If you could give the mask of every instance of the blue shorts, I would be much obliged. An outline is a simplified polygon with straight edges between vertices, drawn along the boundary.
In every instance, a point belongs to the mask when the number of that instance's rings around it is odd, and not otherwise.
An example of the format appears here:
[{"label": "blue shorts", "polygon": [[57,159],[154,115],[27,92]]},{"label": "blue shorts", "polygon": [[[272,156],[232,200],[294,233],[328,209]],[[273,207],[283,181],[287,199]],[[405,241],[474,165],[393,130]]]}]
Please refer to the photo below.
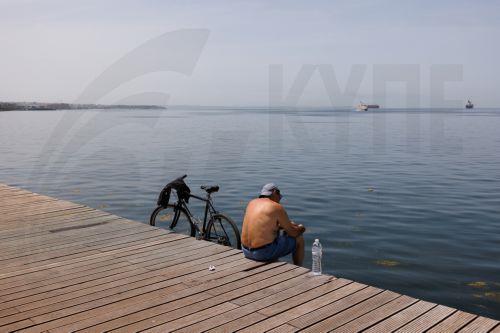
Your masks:
[{"label": "blue shorts", "polygon": [[273,242],[269,244],[254,250],[247,249],[246,247],[242,246],[243,252],[246,258],[252,259],[258,261],[272,261],[276,260],[281,257],[285,256],[291,253],[293,255],[296,250],[296,239],[287,235],[279,235]]}]

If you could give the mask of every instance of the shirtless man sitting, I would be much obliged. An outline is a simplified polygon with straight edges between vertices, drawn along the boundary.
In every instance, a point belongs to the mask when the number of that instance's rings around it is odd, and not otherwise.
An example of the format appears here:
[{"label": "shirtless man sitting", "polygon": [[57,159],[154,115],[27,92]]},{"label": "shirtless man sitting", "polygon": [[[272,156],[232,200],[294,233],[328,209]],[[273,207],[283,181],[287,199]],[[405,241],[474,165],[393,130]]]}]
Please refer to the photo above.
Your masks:
[{"label": "shirtless man sitting", "polygon": [[[304,254],[304,240],[302,235],[306,228],[300,224],[298,225],[291,221],[282,205],[279,203],[282,197],[279,189],[275,184],[271,183],[265,185],[261,190],[259,198],[251,200],[247,206],[243,223],[241,240],[243,252],[246,257],[258,261],[273,261],[292,252],[294,264],[301,266],[303,262]],[[285,234],[280,235],[279,230],[284,229]]]}]

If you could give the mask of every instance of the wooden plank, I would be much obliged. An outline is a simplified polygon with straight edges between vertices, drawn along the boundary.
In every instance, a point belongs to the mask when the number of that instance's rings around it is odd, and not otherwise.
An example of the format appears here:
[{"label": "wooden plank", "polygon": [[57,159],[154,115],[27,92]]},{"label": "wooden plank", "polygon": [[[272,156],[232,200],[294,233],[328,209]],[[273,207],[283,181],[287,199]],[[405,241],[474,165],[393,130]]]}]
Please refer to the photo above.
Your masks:
[{"label": "wooden plank", "polygon": [[12,188],[1,188],[0,191],[2,197],[9,197],[10,195],[17,194],[36,194],[38,193],[31,192],[23,189],[11,187]]},{"label": "wooden plank", "polygon": [[431,333],[454,332],[458,331],[478,316],[468,313],[466,313],[461,311],[457,311],[450,316],[433,327],[426,332]]},{"label": "wooden plank", "polygon": [[[290,281],[294,281],[294,278],[301,277],[309,271],[302,267],[297,267],[290,265],[283,265],[265,272],[266,275],[263,274],[259,275],[259,279],[256,280],[254,275],[250,279],[242,278],[239,283],[238,292],[232,294],[231,300],[233,300],[249,294],[253,294],[257,291],[262,289],[269,288],[276,285],[281,286],[285,284],[288,285]],[[230,288],[226,285],[218,287],[210,288],[206,292],[214,296],[229,292],[230,290],[234,290],[234,288]],[[265,279],[260,281],[260,277],[265,277]]]},{"label": "wooden plank", "polygon": [[[128,269],[133,272],[128,277],[114,280],[108,283],[102,284],[103,280],[99,279],[93,284],[82,285],[79,289],[65,290],[66,292],[49,298],[45,297],[37,301],[32,301],[28,303],[23,299],[17,301],[25,304],[16,305],[14,308],[20,312],[29,311],[39,308],[44,308],[43,311],[47,310],[47,306],[57,303],[57,307],[64,307],[70,304],[77,304],[86,302],[131,290],[164,282],[166,280],[159,274],[149,274],[152,272],[144,271],[141,273],[140,269]],[[127,270],[116,270],[114,275],[121,274]],[[115,265],[118,268],[122,268],[126,262]],[[30,315],[35,314],[32,311]]]},{"label": "wooden plank", "polygon": [[341,333],[358,332],[376,324],[377,323],[411,305],[417,302],[419,300],[406,296],[401,296],[378,308],[365,314],[354,320],[333,330],[332,332]]},{"label": "wooden plank", "polygon": [[256,323],[266,319],[267,317],[257,312],[254,312],[244,317],[239,320],[234,320],[227,323],[216,328],[209,329],[207,332],[211,332],[212,333],[217,332],[221,332],[228,333],[235,332],[242,328],[247,326],[251,323]]},{"label": "wooden plank", "polygon": [[[265,284],[261,287],[257,284],[250,286],[254,291],[247,295],[260,295],[257,297],[252,297],[253,301],[239,307],[235,310],[224,313],[204,320],[179,330],[178,332],[197,332],[205,330],[208,327],[212,327],[217,331],[233,331],[239,328],[232,324],[241,319],[248,321],[256,318],[253,315],[256,311],[301,294],[328,282],[328,279],[319,279],[308,274],[285,280],[275,285],[269,286]],[[270,290],[272,288],[277,291],[271,294],[261,293],[260,290],[266,289]],[[255,321],[251,321],[252,324],[267,317],[261,314]],[[237,295],[236,299],[246,297],[243,295]],[[234,300],[230,302],[235,304]],[[349,282],[345,281],[346,285]],[[266,281],[262,281],[264,284]]]},{"label": "wooden plank", "polygon": [[[212,332],[232,332],[244,328],[261,321],[262,318],[266,318],[273,315],[264,316],[260,314],[260,310],[269,311],[276,308],[276,313],[283,312],[294,308],[299,305],[311,300],[315,299],[323,295],[346,286],[352,284],[350,280],[340,279],[332,280],[325,284],[322,284],[318,287],[314,286],[315,282],[320,281],[317,276],[312,276],[313,280],[308,283],[315,288],[304,288],[304,284],[296,287],[297,294],[295,291],[286,290],[281,293],[270,295],[261,300],[255,301],[239,308],[238,313],[251,313],[258,310],[257,315],[246,315],[241,318],[233,313],[229,313],[223,317],[224,320],[217,323],[219,326],[209,331]],[[234,319],[240,318],[238,321]]]},{"label": "wooden plank", "polygon": [[[191,295],[195,294],[198,301],[212,297],[202,292],[197,294],[195,291],[181,283],[184,276],[197,276],[206,275],[206,270],[199,270],[190,274],[170,279],[170,284],[184,287],[176,293],[171,293],[164,297],[154,299],[142,302],[138,302],[124,305],[118,308],[111,309],[108,307],[106,312],[102,312],[94,316],[50,330],[54,332],[62,332],[73,331],[79,329],[87,329],[91,331],[102,331],[106,326],[111,328],[126,325],[134,320],[133,316],[142,310],[150,309],[163,304],[179,304],[174,302],[178,300],[182,300]],[[220,266],[219,277],[221,272],[226,275],[231,274],[237,269],[241,269],[240,265],[248,265],[248,261],[242,259],[238,256],[229,256],[212,262]],[[144,319],[141,316],[138,320]],[[177,306],[172,306],[173,310]],[[164,279],[163,283],[167,283]]]},{"label": "wooden plank", "polygon": [[[152,302],[157,298],[162,300],[173,290],[167,287],[164,291],[156,290],[143,294],[139,293],[134,297],[128,297],[122,293],[111,297],[106,297],[74,306],[63,308],[63,309],[36,316],[31,317],[29,321],[27,319],[21,320],[17,317],[12,317],[1,323],[5,325],[0,327],[0,330],[18,330],[24,328],[30,322],[34,322],[39,325],[28,330],[33,331],[45,330],[68,324],[69,323],[95,316],[103,313],[97,308],[107,305],[110,307],[122,307],[124,302]],[[170,271],[170,278],[177,277],[185,273],[183,270],[175,270],[175,272]],[[198,271],[202,267],[197,267]],[[9,324],[6,322],[12,322]]]},{"label": "wooden plank", "polygon": [[[170,242],[161,243],[152,247],[145,247],[131,251],[123,251],[114,255],[110,258],[106,257],[101,257],[91,258],[88,260],[68,263],[64,265],[57,266],[39,270],[23,275],[22,281],[27,283],[33,280],[37,281],[44,280],[48,278],[53,279],[55,274],[59,275],[63,272],[67,274],[94,267],[104,262],[110,263],[124,261],[130,262],[131,259],[143,257],[152,251],[161,250],[162,246],[167,246],[172,243],[178,246],[178,241],[185,239],[185,237],[178,235],[171,235],[166,239]],[[11,283],[11,281],[19,281],[18,276],[14,276],[0,280],[6,283]]]},{"label": "wooden plank", "polygon": [[286,314],[286,310],[298,308],[294,313],[298,316],[307,313],[310,308],[314,306],[324,306],[363,289],[368,286],[358,283],[354,283],[351,281],[343,279],[336,279],[327,284],[303,294],[285,302],[282,302],[271,307],[267,307],[258,311],[261,313],[270,317],[283,312]]},{"label": "wooden plank", "polygon": [[[173,285],[171,281],[166,281],[164,280],[159,283],[152,283],[142,280],[139,286],[137,282],[135,285],[122,284],[121,288],[112,287],[114,284],[108,284],[107,289],[92,287],[87,289],[84,294],[80,289],[76,293],[80,296],[75,298],[75,294],[68,298],[68,294],[63,295],[65,299],[58,299],[57,302],[50,302],[53,304],[48,305],[38,306],[24,308],[20,307],[16,308],[26,312],[24,313],[19,313],[9,317],[10,318],[0,318],[0,324],[6,324],[35,316],[42,316],[42,315],[87,303],[108,298],[108,299],[112,296],[116,299],[125,299],[125,298],[160,289],[164,286],[169,286]],[[97,292],[99,288],[101,290]]]},{"label": "wooden plank", "polygon": [[[95,264],[84,263],[84,265],[80,265],[72,269],[66,269],[62,272],[57,270],[57,276],[55,276],[44,274],[38,274],[20,281],[16,279],[12,281],[6,280],[1,286],[2,290],[0,296],[22,291],[55,283],[67,280],[74,282],[76,278],[82,278],[93,273],[103,271],[109,271],[112,264],[126,262],[129,267],[133,265],[128,259],[128,257],[120,257],[115,260],[106,260],[103,265],[102,261]],[[181,249],[186,249],[183,244],[179,244],[175,241],[173,242],[168,239],[168,242],[167,242],[156,245],[159,249],[153,251],[168,251],[169,247],[181,247]],[[149,235],[145,235],[142,239],[128,244],[132,245],[133,244],[142,242],[151,239],[146,237]],[[142,257],[147,256],[143,261],[152,260],[148,255],[149,252],[142,254]],[[141,266],[139,261],[137,263]]]},{"label": "wooden plank", "polygon": [[[15,288],[6,289],[2,291],[2,298],[4,302],[20,298],[24,298],[33,294],[38,294],[42,292],[47,292],[55,289],[61,291],[68,286],[77,284],[81,284],[87,281],[92,280],[98,277],[101,279],[113,275],[116,280],[118,272],[104,269],[100,270],[97,272],[93,271],[96,265],[84,265],[82,270],[78,270],[73,269],[70,274],[78,274],[78,276],[72,278],[65,275],[58,275],[56,278],[52,277],[49,279],[37,279],[35,283],[26,284],[22,284]],[[126,253],[119,259],[114,261],[106,260],[105,262],[109,264],[116,262],[125,262],[129,263],[129,269],[133,270],[137,268],[144,268],[147,272],[151,271],[145,267],[144,263],[138,265],[130,264]],[[177,258],[175,251],[172,251],[173,255],[169,259],[171,260],[165,260],[165,265]],[[191,258],[192,254],[187,251],[187,257]],[[158,245],[169,245],[170,243],[165,242]],[[143,261],[149,260],[147,255]],[[145,248],[144,251],[149,251],[149,248]],[[85,273],[90,269],[90,274]],[[209,250],[206,254],[211,254]],[[196,253],[200,257],[204,256]],[[177,244],[172,246],[178,246]],[[134,255],[137,255],[134,251]]]},{"label": "wooden plank", "polygon": [[[139,230],[137,229],[147,230],[152,228],[144,228],[128,222],[114,215],[107,215],[93,216],[89,215],[84,217],[79,218],[77,223],[69,223],[62,224],[71,227],[76,226],[78,227],[65,230],[56,225],[45,226],[42,228],[33,228],[33,231],[43,230],[35,234],[29,234],[25,236],[22,234],[15,238],[12,237],[3,241],[7,249],[14,249],[21,244],[26,249],[38,248],[42,245],[57,245],[63,242],[69,238],[78,239],[90,238],[101,234],[114,233],[118,230],[131,229]],[[86,229],[83,234],[81,229]]]},{"label": "wooden plank", "polygon": [[2,208],[8,206],[11,202],[15,202],[21,200],[25,202],[29,202],[34,199],[35,200],[40,200],[38,199],[56,201],[57,199],[52,197],[36,194],[30,192],[26,192],[22,195],[15,196],[11,195],[8,195],[0,196],[0,204]]},{"label": "wooden plank", "polygon": [[[22,332],[37,332],[55,328],[86,319],[94,317],[100,314],[119,309],[131,304],[144,302],[151,303],[155,300],[163,302],[171,297],[176,297],[188,296],[196,292],[204,291],[202,286],[198,288],[187,288],[174,294],[169,287],[138,295],[133,297],[116,296],[96,300],[90,303],[86,303],[73,307],[50,313],[45,315],[32,317],[30,319],[38,324],[37,325],[26,329],[20,330]],[[19,322],[11,325],[5,326],[6,329],[10,330],[14,329],[19,330],[21,325],[26,325]],[[255,262],[248,262],[248,265],[241,265],[239,269],[251,266],[263,265]],[[230,274],[227,278],[233,278],[234,274]],[[0,327],[2,329],[5,327]]]},{"label": "wooden plank", "polygon": [[41,203],[56,202],[57,200],[53,198],[30,195],[23,195],[21,200],[11,200],[0,202],[0,212],[9,211],[15,209],[21,212],[25,207],[25,205],[33,203]]},{"label": "wooden plank", "polygon": [[[65,267],[63,269],[49,270],[35,273],[23,278],[22,284],[18,283],[19,279],[14,278],[9,280],[8,279],[1,285],[2,289],[6,289],[18,287],[22,287],[22,289],[27,289],[27,284],[30,288],[33,284],[42,285],[53,283],[57,279],[67,279],[74,275],[82,276],[82,274],[98,269],[107,268],[106,265],[117,263],[125,262],[130,265],[132,263],[130,259],[133,258],[143,258],[135,263],[140,263],[147,260],[153,260],[149,257],[149,253],[152,253],[169,251],[169,247],[174,247],[184,249],[189,249],[189,245],[181,242],[185,239],[174,240],[156,245],[152,248],[148,248],[132,253],[125,252],[119,256],[116,256],[111,259],[99,259]],[[172,258],[169,255],[169,260]]]},{"label": "wooden plank", "polygon": [[[358,303],[353,305],[347,303],[344,307],[340,301],[334,306],[330,306],[331,310],[331,313],[327,313],[323,308],[312,316],[308,315],[295,319],[293,323],[290,322],[291,325],[306,328],[304,327],[308,326],[303,332],[327,332],[356,319],[363,315],[380,307],[400,296],[400,295],[390,291],[384,291]],[[310,322],[311,318],[316,318],[315,322]],[[310,323],[304,326],[304,321],[308,321]],[[296,325],[297,321],[301,324]]]},{"label": "wooden plank", "polygon": [[[87,213],[96,212],[96,211],[88,207],[83,206],[81,207],[77,207],[49,212],[45,213],[42,215],[24,217],[22,216],[14,219],[7,225],[3,222],[2,229],[6,231],[8,230],[12,232],[16,231],[20,232],[24,229],[30,227],[36,230],[43,229],[50,226],[52,228],[57,229],[59,224],[62,227],[66,224],[62,222],[72,221],[72,217],[76,214],[79,216]],[[114,215],[104,212],[99,212],[103,215],[113,216]],[[122,218],[120,219],[127,220]]]},{"label": "wooden plank", "polygon": [[[5,226],[15,226],[19,221],[28,222],[35,220],[33,219],[40,220],[45,220],[52,215],[57,215],[54,213],[45,213],[43,216],[39,215],[34,216],[23,210],[19,209],[16,214],[12,214],[11,216],[5,216],[2,220],[2,228],[5,228]],[[82,205],[78,205],[72,204],[74,205],[66,205],[70,208],[76,209],[76,208],[89,210],[96,211],[90,207]],[[56,201],[59,203],[61,201]]]},{"label": "wooden plank", "polygon": [[[308,270],[281,262],[266,264],[245,259],[239,251],[158,229],[85,206],[0,184],[0,297],[0,331],[53,332],[82,331],[86,332],[146,330],[156,332],[198,332],[269,331],[274,333],[304,331],[365,332],[496,332],[500,331],[497,321],[343,279],[326,276],[312,276]],[[216,272],[207,271],[210,264],[216,265]]]},{"label": "wooden plank", "polygon": [[267,332],[270,333],[289,333],[296,332],[297,330],[297,328],[293,326],[287,324],[283,324],[283,325],[277,327]]},{"label": "wooden plank", "polygon": [[18,190],[8,189],[0,189],[0,191],[2,198],[6,199],[6,200],[14,196],[22,195],[35,194],[36,196],[36,193],[32,193],[28,191],[17,189]]},{"label": "wooden plank", "polygon": [[31,225],[33,226],[42,224],[49,218],[54,215],[64,215],[70,213],[75,209],[88,208],[88,207],[81,205],[71,205],[58,203],[52,206],[40,207],[38,209],[23,213],[22,215],[14,213],[7,215],[3,215],[2,221],[3,229],[10,227],[14,229],[20,225],[24,226],[27,225]]},{"label": "wooden plank", "polygon": [[[10,246],[6,247],[0,258],[0,262],[2,260],[34,255],[58,250],[71,248],[90,247],[102,244],[110,246],[124,241],[128,238],[122,238],[128,236],[130,237],[139,234],[164,235],[164,232],[154,229],[146,229],[138,231],[134,228],[133,229],[125,227],[117,230],[110,230],[109,232],[99,233],[95,235],[86,233],[77,237],[69,237],[65,234],[62,236],[49,233],[53,238],[51,240],[57,240],[57,243],[53,244],[47,244],[47,241],[36,243],[31,246],[22,246],[12,247]],[[92,223],[108,223],[115,218],[106,216],[91,220]]]},{"label": "wooden plank", "polygon": [[[63,266],[74,263],[78,262],[91,260],[96,258],[105,257],[109,258],[121,252],[121,250],[108,251],[108,252],[93,254],[78,258],[72,258],[67,260],[63,260],[54,262],[45,263],[41,263],[37,266],[30,267],[25,269],[20,269],[16,271],[4,273],[0,273],[0,279],[32,273],[38,271],[56,267]],[[163,241],[157,241],[155,242],[149,242],[139,245],[132,246],[126,249],[127,251],[131,251],[155,245]]]},{"label": "wooden plank", "polygon": [[[73,213],[61,218],[52,218],[53,220],[42,225],[30,226],[32,225],[19,225],[15,228],[8,229],[4,228],[0,229],[0,239],[5,246],[10,245],[14,245],[19,241],[26,241],[30,238],[34,238],[42,234],[47,234],[52,229],[58,228],[53,224],[60,223],[66,226],[81,225],[85,223],[85,220],[92,218],[107,217],[115,217],[115,216],[107,213],[84,209],[86,210],[74,210]],[[35,239],[31,240],[35,243]]]},{"label": "wooden plank", "polygon": [[470,323],[460,330],[457,332],[464,333],[484,333],[488,332],[497,326],[500,323],[498,321],[488,318],[483,317],[479,317],[470,322]]},{"label": "wooden plank", "polygon": [[490,331],[490,333],[500,333],[500,324],[498,324],[495,328]]},{"label": "wooden plank", "polygon": [[398,329],[396,332],[398,333],[415,332],[423,332],[435,325],[437,323],[449,316],[457,310],[442,305],[438,305],[432,309],[411,322]]},{"label": "wooden plank", "polygon": [[[207,317],[214,316],[228,311],[237,308],[237,306],[229,302],[228,302],[215,306],[185,317],[182,317],[166,324],[164,324],[148,329],[149,332],[156,332],[160,333],[165,332],[170,332],[180,327],[184,327],[190,323],[195,323]],[[114,330],[113,332],[122,331],[120,330]],[[125,330],[129,330],[126,327]]]},{"label": "wooden plank", "polygon": [[[398,297],[399,295],[393,292],[374,289],[373,291],[367,292],[373,287],[369,287],[342,300],[321,308],[288,322],[289,324],[298,328],[306,328],[303,332],[327,332],[361,316],[362,315],[377,308]],[[359,295],[366,292],[369,297]]]},{"label": "wooden plank", "polygon": [[[117,329],[129,331],[137,331],[152,328],[157,326],[166,331],[170,331],[191,325],[208,317],[199,317],[199,313],[203,313],[211,308],[224,304],[241,294],[252,292],[253,289],[248,287],[249,286],[265,283],[273,284],[278,282],[287,276],[290,276],[290,270],[294,268],[289,265],[282,265],[233,281],[210,280],[221,288],[223,287],[226,291],[216,295],[210,295],[203,291],[216,289],[218,287],[207,289],[200,285],[203,296],[201,300],[198,294],[192,295],[176,302],[164,304],[153,308],[149,308],[143,311],[124,317],[119,318],[119,321],[108,322],[105,326],[101,325],[92,328],[91,331]],[[123,322],[131,323],[123,328],[115,325],[123,325]],[[304,273],[302,269],[293,273],[295,275]],[[242,283],[246,284],[247,288],[241,288]],[[210,313],[210,316],[215,316],[215,313]],[[238,307],[233,304],[233,309]],[[168,327],[165,326],[166,322]]]},{"label": "wooden plank", "polygon": [[[27,241],[27,246],[23,242],[19,242],[20,244],[12,246],[7,246],[5,251],[0,258],[0,264],[7,266],[10,262],[15,263],[21,259],[24,263],[33,262],[38,258],[45,255],[51,255],[51,252],[59,252],[63,250],[82,248],[82,247],[89,248],[97,245],[99,240],[104,243],[106,239],[114,239],[113,235],[118,232],[125,231],[129,234],[134,230],[138,233],[153,233],[152,229],[138,229],[132,226],[116,227],[122,222],[117,218],[105,216],[93,219],[88,221],[88,226],[85,231],[85,237],[82,237],[81,233],[76,232],[68,233],[55,233],[49,232],[42,238],[30,245],[31,242]],[[87,238],[89,241],[88,246],[84,243]],[[94,228],[106,225],[107,228]]]},{"label": "wooden plank", "polygon": [[[37,231],[44,230],[48,228],[53,228],[52,224],[59,224],[62,222],[70,223],[74,221],[72,218],[79,219],[83,214],[90,213],[102,215],[111,215],[111,214],[99,211],[96,211],[88,207],[82,207],[64,211],[47,214],[42,217],[37,217],[38,221],[43,223],[34,224],[26,223],[22,217],[16,220],[15,222],[8,225],[1,224],[0,233],[0,238],[8,238],[9,234],[24,236],[29,236]],[[30,227],[32,231],[30,233]]]},{"label": "wooden plank", "polygon": [[247,327],[242,330],[242,332],[247,332],[264,331],[272,329],[299,317],[333,303],[342,299],[346,299],[348,300],[343,302],[344,306],[347,302],[354,301],[359,298],[367,298],[381,291],[378,289],[374,288],[354,282],[331,292],[289,309],[281,313],[276,314],[276,310],[272,309],[275,307],[269,307],[258,311],[259,313],[270,316],[269,318],[260,322]]},{"label": "wooden plank", "polygon": [[[74,248],[69,249],[75,252],[82,252],[90,250],[95,250],[102,253],[120,248],[124,248],[135,243],[136,246],[142,243],[140,241],[148,242],[159,241],[167,242],[174,239],[169,238],[164,235],[150,232],[140,232],[142,233],[128,234],[124,234],[123,239],[112,239],[108,242],[111,244],[101,243],[97,243],[87,247],[83,247],[79,246]],[[11,281],[12,279],[21,274],[11,274],[13,275],[0,280],[0,286],[7,282]],[[10,273],[16,273],[16,270],[20,270],[24,267],[20,267],[10,266]],[[37,264],[42,266],[47,260],[41,261],[32,264],[35,268]],[[25,280],[30,278],[32,273],[22,276]],[[94,258],[83,258],[82,261],[88,260],[82,264],[84,265],[90,261],[87,261]],[[50,254],[42,253],[46,256],[50,255],[53,252],[47,252]],[[67,257],[62,258],[58,256],[58,260],[66,259]],[[21,260],[24,258],[18,258]]]},{"label": "wooden plank", "polygon": [[31,217],[35,218],[39,215],[47,214],[48,213],[58,211],[63,211],[68,209],[80,207],[85,207],[82,205],[78,205],[73,203],[57,201],[56,202],[44,203],[39,204],[27,207],[24,207],[28,210],[22,210],[16,209],[9,212],[2,213],[3,223],[8,222],[14,222],[21,216],[24,218]]},{"label": "wooden plank", "polygon": [[41,225],[49,219],[54,216],[61,216],[71,214],[73,211],[81,209],[90,209],[85,206],[57,206],[59,207],[45,208],[44,209],[27,215],[19,216],[15,214],[10,216],[4,216],[2,223],[3,224],[2,229],[6,230],[10,228],[11,229],[16,229],[20,227],[29,226],[34,226]]},{"label": "wooden plank", "polygon": [[389,317],[376,325],[369,328],[364,332],[375,333],[381,333],[392,332],[410,322],[419,316],[427,312],[436,306],[435,304],[423,301],[420,301],[403,310],[396,314]]},{"label": "wooden plank", "polygon": [[[79,297],[86,292],[85,287],[91,287],[93,292],[101,284],[107,282],[107,277],[117,285],[124,278],[130,280],[135,275],[139,275],[142,273],[148,273],[150,280],[154,280],[150,271],[139,265],[131,265],[126,261],[116,264],[127,263],[127,266],[120,265],[116,268],[107,269],[102,267],[97,270],[92,270],[88,272],[73,274],[79,276],[71,279],[71,275],[68,277],[63,277],[49,284],[35,285],[27,291],[26,287],[23,294],[3,296],[4,299],[14,300],[8,306],[13,307],[14,305],[17,309],[30,310],[39,306],[45,306],[56,301],[59,302],[63,299],[74,297],[74,293],[70,292],[76,290]],[[213,255],[221,252],[221,250],[213,247],[209,250],[204,249],[204,255],[197,254],[190,255],[189,258],[192,259],[196,257],[201,258],[205,256]],[[26,291],[37,296],[29,298],[30,303],[28,307],[21,305],[26,303]],[[166,261],[164,267],[168,267],[173,265],[179,261],[174,258]],[[42,301],[34,304],[34,300],[41,297]],[[160,271],[155,275],[161,275]],[[73,287],[78,285],[80,288]],[[43,292],[45,294],[39,295]]]},{"label": "wooden plank", "polygon": [[[138,273],[131,274],[120,276],[112,276],[109,278],[100,279],[97,283],[84,283],[80,286],[76,285],[65,288],[64,292],[59,292],[51,297],[41,297],[38,302],[33,302],[15,308],[28,311],[32,308],[34,309],[45,306],[61,302],[71,302],[74,304],[84,303],[86,297],[92,299],[104,297],[132,289],[136,289],[151,284],[156,284],[157,289],[163,285],[159,284],[167,282],[167,286],[173,284],[182,282],[174,279],[180,274],[188,274],[193,272],[200,271],[200,268],[191,269],[185,268],[186,269],[175,271],[174,273],[170,272],[170,281],[165,280],[166,272],[165,271]],[[226,260],[226,266],[233,266],[237,265],[237,259],[224,253],[211,256],[212,260],[219,262],[222,260]]]},{"label": "wooden plank", "polygon": [[[57,258],[71,252],[86,250],[97,248],[102,249],[108,248],[112,245],[107,245],[105,240],[98,241],[100,236],[111,236],[113,235],[104,231],[97,233],[92,237],[82,237],[67,235],[55,235],[51,233],[46,241],[50,243],[54,243],[53,247],[41,246],[32,248],[28,247],[26,249],[16,252],[12,250],[5,253],[0,260],[0,263],[6,268],[32,263],[50,258]],[[113,219],[106,218],[95,221],[94,226],[101,226],[115,222],[120,222]],[[154,233],[153,230],[138,230],[134,228],[138,237],[142,237],[142,234],[148,234],[160,236],[162,233]],[[93,245],[87,245],[81,241],[87,239]],[[129,237],[133,237],[133,234],[129,234]]]}]

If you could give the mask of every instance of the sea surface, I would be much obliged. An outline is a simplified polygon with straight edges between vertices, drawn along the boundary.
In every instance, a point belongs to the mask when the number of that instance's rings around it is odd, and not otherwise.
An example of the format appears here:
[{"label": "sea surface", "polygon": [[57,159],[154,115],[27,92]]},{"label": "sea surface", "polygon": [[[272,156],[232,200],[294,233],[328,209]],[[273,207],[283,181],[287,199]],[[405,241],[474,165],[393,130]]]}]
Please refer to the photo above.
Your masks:
[{"label": "sea surface", "polygon": [[455,110],[451,109],[419,109],[411,110],[383,109],[371,111],[304,109],[283,110],[211,108],[169,110],[43,111],[0,112],[0,182],[83,204],[146,223],[155,205],[158,192],[169,180],[184,174],[193,192],[200,193],[201,184],[219,184],[221,189],[214,197],[215,206],[232,217],[240,227],[246,203],[257,195],[262,185],[268,182],[277,182],[284,196],[283,203],[292,219],[307,226],[305,267],[311,264],[310,246],[316,237],[323,243],[323,266],[324,272],[479,314],[500,319],[500,109]]}]

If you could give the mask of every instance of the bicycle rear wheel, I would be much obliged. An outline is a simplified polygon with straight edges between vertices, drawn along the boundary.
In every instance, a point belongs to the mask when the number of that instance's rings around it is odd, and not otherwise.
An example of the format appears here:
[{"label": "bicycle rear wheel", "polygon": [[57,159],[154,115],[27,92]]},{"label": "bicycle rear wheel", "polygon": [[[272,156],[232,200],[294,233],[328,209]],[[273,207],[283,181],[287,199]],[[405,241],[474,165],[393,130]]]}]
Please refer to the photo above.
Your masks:
[{"label": "bicycle rear wheel", "polygon": [[168,229],[176,233],[187,235],[192,237],[195,236],[195,229],[193,225],[189,216],[184,209],[168,203],[167,207],[158,206],[153,212],[150,218],[150,225]]},{"label": "bicycle rear wheel", "polygon": [[232,219],[222,214],[215,214],[209,222],[208,224],[207,231],[205,235],[205,239],[209,241],[223,245],[232,247],[236,249],[241,249],[241,243],[240,234],[238,228]]}]

